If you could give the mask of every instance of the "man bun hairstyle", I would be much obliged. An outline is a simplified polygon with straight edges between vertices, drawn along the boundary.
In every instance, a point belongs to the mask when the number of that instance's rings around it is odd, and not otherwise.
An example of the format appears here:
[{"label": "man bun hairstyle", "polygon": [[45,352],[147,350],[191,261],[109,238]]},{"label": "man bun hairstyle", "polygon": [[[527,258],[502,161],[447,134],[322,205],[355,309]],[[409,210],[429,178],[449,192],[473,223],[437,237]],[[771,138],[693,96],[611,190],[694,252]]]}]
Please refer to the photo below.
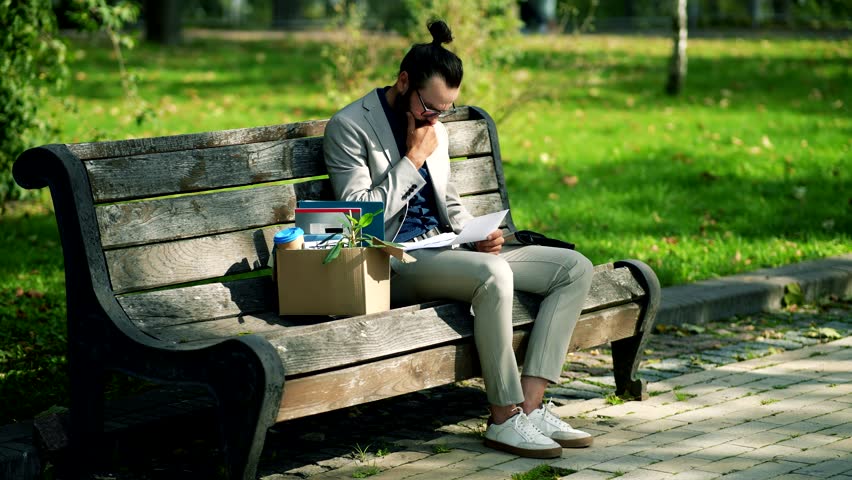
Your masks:
[{"label": "man bun hairstyle", "polygon": [[400,67],[400,72],[404,71],[408,73],[410,85],[409,89],[422,89],[432,76],[440,76],[450,88],[458,88],[461,83],[463,75],[463,65],[461,59],[452,52],[443,47],[443,44],[447,44],[453,41],[452,33],[448,25],[443,20],[432,20],[426,25],[433,38],[432,43],[414,44],[402,60]]},{"label": "man bun hairstyle", "polygon": [[436,20],[429,23],[427,27],[433,38],[432,44],[439,46],[445,43],[451,43],[453,39],[451,30],[445,22],[438,20]]}]

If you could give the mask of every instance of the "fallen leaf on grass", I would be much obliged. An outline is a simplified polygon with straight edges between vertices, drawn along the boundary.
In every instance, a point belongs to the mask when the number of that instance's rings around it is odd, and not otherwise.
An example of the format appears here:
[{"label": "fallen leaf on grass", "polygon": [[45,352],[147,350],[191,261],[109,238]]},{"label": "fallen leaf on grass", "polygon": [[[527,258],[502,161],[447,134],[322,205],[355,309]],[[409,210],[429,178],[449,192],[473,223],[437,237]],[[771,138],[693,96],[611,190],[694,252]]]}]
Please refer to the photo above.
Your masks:
[{"label": "fallen leaf on grass", "polygon": [[573,187],[577,185],[579,181],[578,176],[572,175],[567,175],[562,178],[562,182],[566,185],[570,187]]}]

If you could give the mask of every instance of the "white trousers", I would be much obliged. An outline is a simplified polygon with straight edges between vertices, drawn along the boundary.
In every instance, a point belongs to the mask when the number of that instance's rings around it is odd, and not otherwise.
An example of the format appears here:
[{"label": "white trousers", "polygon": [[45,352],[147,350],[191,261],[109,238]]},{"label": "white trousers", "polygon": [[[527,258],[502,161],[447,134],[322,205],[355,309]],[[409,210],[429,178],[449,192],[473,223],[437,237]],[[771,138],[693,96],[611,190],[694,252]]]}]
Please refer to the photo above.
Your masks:
[{"label": "white trousers", "polygon": [[524,400],[517,363],[512,346],[512,314],[514,289],[544,296],[531,333],[524,362],[523,375],[544,378],[551,382],[559,381],[570,340],[592,280],[593,265],[585,256],[573,250],[540,246],[505,246],[499,255],[487,254],[464,249],[423,249],[410,252],[418,261],[409,263],[393,262],[395,274],[391,283],[392,301],[396,304],[413,304],[431,300],[446,299],[472,303],[474,315],[474,335],[489,403],[493,405],[519,404]]}]

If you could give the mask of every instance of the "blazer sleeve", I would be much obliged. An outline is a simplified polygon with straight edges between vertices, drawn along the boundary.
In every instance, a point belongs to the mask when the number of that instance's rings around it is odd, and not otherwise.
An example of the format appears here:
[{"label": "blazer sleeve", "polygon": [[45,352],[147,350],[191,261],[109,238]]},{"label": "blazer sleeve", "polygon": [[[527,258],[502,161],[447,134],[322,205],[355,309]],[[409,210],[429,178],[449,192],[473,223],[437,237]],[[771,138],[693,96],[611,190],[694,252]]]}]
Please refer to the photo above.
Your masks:
[{"label": "blazer sleeve", "polygon": [[[420,190],[426,183],[412,163],[405,157],[388,167],[385,172],[371,171],[371,149],[375,143],[363,129],[353,121],[345,116],[335,115],[326,126],[323,143],[324,158],[335,195],[338,199],[348,201],[382,201],[385,206],[385,218],[392,217],[405,208],[412,194]],[[380,152],[383,158],[385,153]]]}]

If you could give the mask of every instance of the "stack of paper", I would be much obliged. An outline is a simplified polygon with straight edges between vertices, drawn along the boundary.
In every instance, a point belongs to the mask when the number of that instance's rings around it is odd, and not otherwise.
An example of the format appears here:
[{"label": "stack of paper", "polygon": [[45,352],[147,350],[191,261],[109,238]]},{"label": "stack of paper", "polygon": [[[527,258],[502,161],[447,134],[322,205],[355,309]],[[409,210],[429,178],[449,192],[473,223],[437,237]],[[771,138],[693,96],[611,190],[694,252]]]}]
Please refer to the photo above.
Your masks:
[{"label": "stack of paper", "polygon": [[402,243],[407,251],[425,248],[437,248],[481,241],[494,231],[498,230],[501,223],[509,210],[503,210],[501,211],[477,217],[471,220],[457,236],[454,232],[445,233],[416,242],[408,242]]}]

